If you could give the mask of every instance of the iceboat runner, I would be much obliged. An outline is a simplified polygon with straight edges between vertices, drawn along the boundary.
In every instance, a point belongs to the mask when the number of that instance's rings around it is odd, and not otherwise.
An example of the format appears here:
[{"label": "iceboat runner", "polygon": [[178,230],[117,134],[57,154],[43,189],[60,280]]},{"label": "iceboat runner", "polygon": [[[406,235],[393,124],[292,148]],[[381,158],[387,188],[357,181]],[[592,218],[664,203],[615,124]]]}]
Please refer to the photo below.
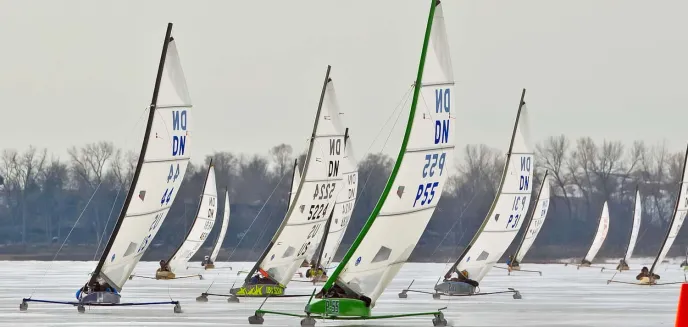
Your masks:
[{"label": "iceboat runner", "polygon": [[[542,271],[526,270],[521,269],[520,264],[528,251],[534,243],[542,227],[547,216],[550,199],[550,177],[547,170],[543,179],[543,182],[536,198],[536,206],[530,213],[530,218],[527,227],[517,248],[514,255],[509,257],[506,263],[509,276],[512,271],[531,272],[538,273],[542,277]],[[503,268],[498,266],[494,268]]]},{"label": "iceboat runner", "polygon": [[577,269],[589,267],[595,268],[599,268],[604,272],[605,267],[592,266],[592,263],[596,255],[601,248],[605,240],[608,233],[610,220],[608,205],[605,200],[600,216],[597,230],[590,248],[586,255],[577,266]]},{"label": "iceboat runner", "polygon": [[85,306],[127,306],[165,304],[173,304],[175,313],[181,313],[181,307],[178,301],[122,303],[120,299],[120,293],[131,273],[154,238],[166,216],[176,196],[185,174],[190,156],[191,103],[175,42],[172,36],[172,23],[168,23],[164,41],[143,141],[136,168],[122,208],[111,235],[94,271],[86,284],[77,291],[76,301],[61,301],[24,298],[20,306],[20,311],[27,311],[29,302],[73,305],[77,307],[79,312],[85,312]]},{"label": "iceboat runner", "polygon": [[205,303],[208,295],[228,297],[228,302],[238,302],[240,297],[268,297],[281,296],[296,297],[309,295],[285,295],[285,289],[304,260],[312,256],[325,225],[332,215],[338,195],[342,188],[342,172],[339,167],[347,145],[348,135],[341,122],[340,113],[333,82],[329,75],[332,67],[328,66],[323,86],[305,163],[303,169],[303,178],[279,228],[257,262],[249,272],[241,287],[231,287],[229,294],[202,293],[196,300]]},{"label": "iceboat runner", "polygon": [[[202,264],[205,270],[214,269],[215,267],[215,262],[218,256],[224,240],[228,228],[230,213],[230,205],[229,200],[228,191],[229,190],[225,189],[225,203],[224,207],[222,225],[213,246],[213,249],[210,255],[205,257]],[[231,267],[228,268],[231,269]]]},{"label": "iceboat runner", "polygon": [[679,233],[688,212],[688,181],[686,181],[686,170],[688,170],[688,148],[687,146],[683,165],[683,169],[679,186],[679,194],[676,202],[671,220],[661,247],[649,271],[644,267],[640,274],[636,276],[637,282],[632,282],[616,281],[612,279],[608,280],[606,284],[615,283],[641,285],[647,286],[658,285],[664,285],[681,284],[687,281],[684,274],[684,281],[680,282],[670,282],[658,283],[660,276],[656,274],[656,270],[665,258],[672,245]]},{"label": "iceboat runner", "polygon": [[528,210],[532,193],[531,182],[533,174],[533,151],[529,144],[527,136],[527,112],[524,100],[525,88],[521,96],[498,192],[486,217],[478,232],[457,260],[438,282],[434,287],[434,291],[411,290],[414,281],[405,289],[398,294],[399,298],[407,298],[409,292],[431,294],[434,299],[440,299],[442,295],[449,296],[466,296],[511,293],[516,300],[521,298],[520,293],[512,288],[507,290],[487,293],[480,293],[479,284],[484,277],[503,255],[518,233]]},{"label": "iceboat runner", "polygon": [[203,280],[202,274],[196,274],[177,276],[179,272],[187,269],[188,262],[202,246],[213,227],[216,219],[217,199],[217,191],[215,171],[211,160],[208,167],[197,209],[194,220],[186,234],[185,238],[168,259],[160,261],[160,266],[155,273],[154,277],[143,276],[139,275],[130,275],[134,277],[162,280],[181,279],[195,277]]},{"label": "iceboat runner", "polygon": [[634,250],[637,240],[640,226],[641,222],[642,210],[642,205],[640,196],[637,184],[636,189],[634,201],[633,218],[633,223],[630,234],[629,243],[626,250],[624,257],[620,261],[616,269],[618,271],[626,271],[630,269],[628,262],[630,259]]},{"label": "iceboat runner", "polygon": [[343,185],[344,189],[338,195],[333,215],[328,221],[325,230],[329,232],[323,234],[321,241],[318,246],[316,253],[307,266],[305,277],[312,283],[324,282],[328,279],[327,272],[327,268],[331,263],[341,243],[351,218],[357,194],[358,172],[357,165],[353,153],[351,140],[347,140],[345,157],[342,161],[341,169],[344,171],[343,178],[344,182]]},{"label": "iceboat runner", "polygon": [[390,315],[373,315],[372,311],[383,292],[408,259],[424,231],[441,197],[447,176],[444,171],[451,166],[454,150],[454,140],[450,137],[454,118],[452,114],[454,81],[441,4],[439,0],[432,0],[416,79],[413,88],[413,96],[405,133],[391,174],[375,207],[351,246],[319,292],[311,296],[303,314],[263,310],[262,306],[248,319],[250,324],[263,324],[265,313],[303,318],[301,326],[314,326],[316,319],[345,320],[362,320],[383,319],[414,316],[433,316],[433,326],[446,326],[447,322],[441,310]]}]

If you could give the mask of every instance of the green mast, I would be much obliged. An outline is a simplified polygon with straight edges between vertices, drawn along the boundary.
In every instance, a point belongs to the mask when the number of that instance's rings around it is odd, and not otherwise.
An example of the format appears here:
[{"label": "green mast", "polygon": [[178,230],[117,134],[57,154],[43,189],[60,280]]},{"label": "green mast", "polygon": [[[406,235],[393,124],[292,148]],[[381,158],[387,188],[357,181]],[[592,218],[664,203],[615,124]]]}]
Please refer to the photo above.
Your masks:
[{"label": "green mast", "polygon": [[376,219],[392,187],[399,170],[406,151],[412,128],[421,86],[426,55],[432,28],[435,10],[436,6],[441,2],[438,0],[431,0],[431,6],[427,23],[417,76],[414,87],[413,98],[406,130],[404,136],[396,162],[382,194],[367,221],[349,249],[341,261],[323,287],[323,291],[327,291],[333,286],[344,267],[350,260]]}]

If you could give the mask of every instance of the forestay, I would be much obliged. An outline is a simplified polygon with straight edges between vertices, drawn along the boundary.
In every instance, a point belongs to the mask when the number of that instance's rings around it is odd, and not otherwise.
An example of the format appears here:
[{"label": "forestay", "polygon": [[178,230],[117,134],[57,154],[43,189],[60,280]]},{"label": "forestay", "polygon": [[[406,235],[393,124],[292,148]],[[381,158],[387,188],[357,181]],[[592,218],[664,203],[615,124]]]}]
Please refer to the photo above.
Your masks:
[{"label": "forestay", "polygon": [[532,191],[531,184],[533,173],[533,151],[526,133],[528,129],[528,117],[527,110],[524,100],[525,90],[523,90],[501,180],[499,190],[490,210],[477,234],[452,268],[447,274],[451,274],[456,270],[461,272],[466,270],[470,279],[480,281],[498,261],[513,241],[522,225],[530,204],[530,199]]},{"label": "forestay", "polygon": [[183,242],[172,255],[168,262],[172,272],[176,271],[186,269],[188,262],[204,243],[211,231],[215,223],[217,206],[217,192],[216,179],[214,167],[211,162],[208,169],[207,175],[195,219]]},{"label": "forestay", "polygon": [[610,220],[609,215],[607,202],[605,201],[599,221],[598,228],[594,239],[590,249],[585,257],[585,260],[592,262],[594,258],[602,246],[606,238],[608,232]]},{"label": "forestay", "polygon": [[542,227],[547,216],[550,199],[550,176],[546,173],[545,177],[538,195],[536,207],[532,213],[532,217],[524,234],[523,239],[519,248],[516,252],[515,258],[517,262],[521,262],[530,248],[531,248]]},{"label": "forestay", "polygon": [[642,211],[642,203],[640,195],[639,190],[636,190],[634,211],[633,212],[633,224],[630,238],[629,243],[624,259],[624,261],[628,262],[632,255],[638,238],[641,221]]},{"label": "forestay", "polygon": [[688,210],[688,183],[686,180],[686,175],[688,168],[687,162],[688,158],[688,147],[684,159],[683,170],[679,187],[679,194],[670,225],[670,227],[667,232],[664,242],[655,260],[651,269],[651,273],[655,271],[657,265],[661,264],[670,249],[680,230],[686,217]]},{"label": "forestay", "polygon": [[[343,172],[343,188],[338,194],[332,219],[325,244],[321,251],[322,254],[320,263],[321,267],[327,268],[331,263],[340,245],[349,223],[355,203],[357,194],[358,172],[356,161],[353,155],[351,139],[348,139],[346,143],[346,151],[340,168]],[[320,255],[317,252],[315,256]]]},{"label": "forestay", "polygon": [[226,189],[225,194],[225,202],[223,216],[222,225],[210,256],[211,262],[215,262],[222,246],[222,244],[225,238],[226,232],[228,228],[230,213],[230,206],[228,192]]},{"label": "forestay", "polygon": [[175,42],[171,36],[171,23],[161,60],[144,141],[132,182],[120,215],[92,278],[101,277],[114,288],[120,291],[161,226],[176,196],[185,174],[190,155],[191,107],[192,107]]},{"label": "forestay", "polygon": [[[311,257],[316,249],[317,238],[334,208],[338,192],[342,189],[342,172],[340,166],[345,149],[344,134],[344,129],[340,119],[340,114],[333,83],[329,77],[330,66],[328,71],[314,128],[306,160],[303,169],[303,178],[296,192],[295,196],[281,225],[259,262],[258,267],[270,277],[281,285],[286,286],[305,259]],[[249,282],[254,270],[247,277],[246,282]]]},{"label": "forestay", "polygon": [[407,127],[393,171],[375,208],[353,245],[323,288],[328,291],[333,282],[360,295],[370,298],[373,305],[411,254],[427,225],[441,196],[454,155],[453,112],[455,103],[454,82],[450,55],[441,3],[437,5],[428,27],[427,53],[422,54]]}]

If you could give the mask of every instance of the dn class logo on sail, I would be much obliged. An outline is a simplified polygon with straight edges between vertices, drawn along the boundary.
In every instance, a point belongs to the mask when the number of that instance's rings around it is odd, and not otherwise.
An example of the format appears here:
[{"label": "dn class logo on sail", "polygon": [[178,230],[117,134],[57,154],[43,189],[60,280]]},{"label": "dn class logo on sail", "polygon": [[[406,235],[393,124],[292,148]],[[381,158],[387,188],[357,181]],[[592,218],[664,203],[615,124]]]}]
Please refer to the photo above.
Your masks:
[{"label": "dn class logo on sail", "polygon": [[[451,96],[450,89],[449,88],[445,89],[435,89],[436,109],[436,113],[441,113],[443,112],[450,113],[451,100]],[[435,124],[434,143],[437,144],[444,143],[448,143],[449,137],[449,119],[442,119],[440,120],[436,120]]]},{"label": "dn class logo on sail", "polygon": [[172,156],[183,156],[185,152],[186,137],[187,125],[187,110],[182,110],[180,111],[173,111],[172,114],[173,127],[173,131],[184,131],[183,135],[173,135],[172,142]]}]

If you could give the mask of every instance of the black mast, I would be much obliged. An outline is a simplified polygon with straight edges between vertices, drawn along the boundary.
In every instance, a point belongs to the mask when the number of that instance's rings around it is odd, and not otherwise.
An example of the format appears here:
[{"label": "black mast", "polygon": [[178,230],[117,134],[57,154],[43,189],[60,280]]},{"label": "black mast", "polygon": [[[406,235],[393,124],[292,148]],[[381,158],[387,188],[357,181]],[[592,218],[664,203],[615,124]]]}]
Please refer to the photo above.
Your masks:
[{"label": "black mast", "polygon": [[[169,43],[173,40],[171,35],[173,23],[168,23],[157,74],[152,98],[149,110],[148,120],[140,153],[138,159],[137,166],[135,171],[123,206],[118,219],[111,234],[107,244],[96,267],[91,277],[90,282],[95,282],[99,276],[102,268],[124,220],[129,205],[134,195],[136,185],[138,181],[144,161],[150,135],[154,118],[165,61]],[[113,287],[117,288],[113,283],[109,283]],[[107,280],[105,276],[102,277]]]},{"label": "black mast", "polygon": [[[179,251],[191,232],[199,216],[202,204],[203,196],[205,194],[205,190],[210,172],[213,167],[212,159],[211,158],[207,171],[203,186],[201,190],[201,195],[199,199],[198,205],[194,219],[189,229],[179,245],[169,258],[168,257],[167,263],[169,263],[176,255],[178,251]],[[215,203],[217,204],[217,198]]]}]

